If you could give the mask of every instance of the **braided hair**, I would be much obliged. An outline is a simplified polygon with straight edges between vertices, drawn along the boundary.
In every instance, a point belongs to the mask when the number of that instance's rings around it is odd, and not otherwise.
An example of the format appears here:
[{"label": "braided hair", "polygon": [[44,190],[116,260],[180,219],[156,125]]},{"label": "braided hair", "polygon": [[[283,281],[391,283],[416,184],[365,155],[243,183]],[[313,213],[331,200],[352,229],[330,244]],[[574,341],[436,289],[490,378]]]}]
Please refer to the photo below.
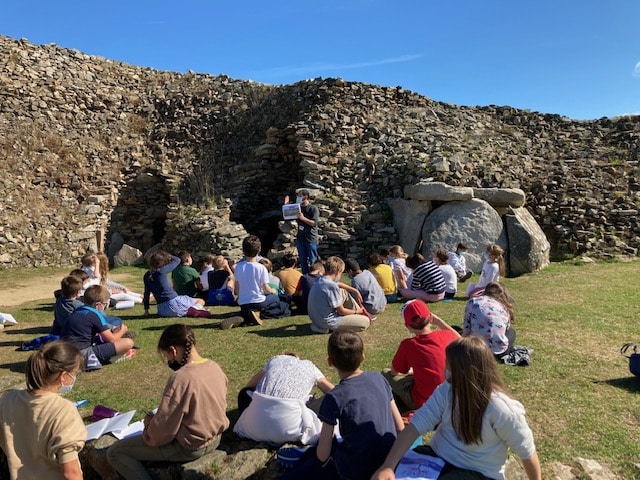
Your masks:
[{"label": "braided hair", "polygon": [[166,351],[171,347],[182,347],[184,350],[184,355],[179,364],[183,367],[187,362],[192,349],[196,344],[194,332],[187,326],[183,324],[174,324],[165,328],[160,337],[157,347],[159,351]]}]

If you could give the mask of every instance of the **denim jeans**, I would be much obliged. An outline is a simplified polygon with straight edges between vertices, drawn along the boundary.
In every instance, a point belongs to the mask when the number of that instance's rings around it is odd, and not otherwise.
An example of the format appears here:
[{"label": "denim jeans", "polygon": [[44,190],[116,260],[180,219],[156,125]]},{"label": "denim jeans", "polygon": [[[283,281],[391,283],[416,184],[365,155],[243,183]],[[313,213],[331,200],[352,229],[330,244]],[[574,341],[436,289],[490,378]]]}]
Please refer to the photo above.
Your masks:
[{"label": "denim jeans", "polygon": [[309,273],[310,268],[309,267],[318,260],[318,255],[317,251],[318,245],[317,243],[312,243],[299,240],[296,240],[296,245],[299,257],[300,264],[301,268],[303,274]]}]

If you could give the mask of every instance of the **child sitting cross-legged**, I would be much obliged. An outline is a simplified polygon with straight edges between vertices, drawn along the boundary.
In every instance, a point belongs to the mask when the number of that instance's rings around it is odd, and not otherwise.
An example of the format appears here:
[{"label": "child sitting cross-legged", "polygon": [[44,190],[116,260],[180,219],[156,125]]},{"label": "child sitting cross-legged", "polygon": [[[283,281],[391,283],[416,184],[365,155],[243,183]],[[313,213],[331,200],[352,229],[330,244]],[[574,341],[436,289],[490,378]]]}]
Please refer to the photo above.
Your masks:
[{"label": "child sitting cross-legged", "polygon": [[135,354],[134,343],[131,338],[124,338],[128,331],[127,326],[123,324],[116,326],[109,324],[103,312],[109,304],[110,295],[107,289],[99,284],[88,287],[83,297],[85,305],[78,308],[69,317],[66,323],[62,325],[60,338],[71,342],[80,350],[84,357],[86,370],[95,370],[112,361],[117,356],[123,356],[120,358],[132,358]]},{"label": "child sitting cross-legged", "polygon": [[404,324],[413,336],[401,342],[392,361],[392,368],[383,372],[397,398],[404,404],[408,410],[414,410],[422,406],[431,395],[437,386],[445,380],[445,372],[446,362],[445,349],[451,342],[460,337],[459,333],[452,328],[436,315],[432,313],[424,302],[416,299],[408,301],[401,309]]},{"label": "child sitting cross-legged", "polygon": [[384,311],[387,305],[387,299],[382,288],[371,271],[361,269],[359,263],[354,259],[347,259],[345,262],[345,271],[351,278],[351,286],[357,289],[363,297],[363,306],[370,314],[374,316]]},{"label": "child sitting cross-legged", "polygon": [[325,263],[325,272],[311,288],[309,293],[307,309],[311,320],[311,330],[316,333],[328,333],[339,328],[355,331],[361,331],[367,329],[370,325],[370,319],[365,309],[361,307],[362,296],[358,290],[341,282],[340,279],[345,267],[344,261],[340,257],[330,256]]},{"label": "child sitting cross-legged", "polygon": [[83,288],[83,282],[81,278],[71,275],[62,278],[60,294],[56,299],[54,307],[54,318],[52,326],[49,332],[50,335],[60,336],[62,330],[62,326],[66,323],[70,315],[78,308],[83,306],[83,302],[78,299]]},{"label": "child sitting cross-legged", "polygon": [[[317,446],[309,448],[295,465],[281,479],[286,480],[331,480],[335,479],[368,480],[388,453],[397,435],[403,428],[402,418],[394,401],[390,387],[382,375],[376,372],[366,372],[361,369],[364,358],[363,342],[358,334],[345,330],[337,330],[328,339],[328,361],[330,366],[335,367],[341,380],[338,385],[324,396],[318,416],[322,422],[322,429]],[[341,442],[334,437],[334,430],[339,430]]]}]

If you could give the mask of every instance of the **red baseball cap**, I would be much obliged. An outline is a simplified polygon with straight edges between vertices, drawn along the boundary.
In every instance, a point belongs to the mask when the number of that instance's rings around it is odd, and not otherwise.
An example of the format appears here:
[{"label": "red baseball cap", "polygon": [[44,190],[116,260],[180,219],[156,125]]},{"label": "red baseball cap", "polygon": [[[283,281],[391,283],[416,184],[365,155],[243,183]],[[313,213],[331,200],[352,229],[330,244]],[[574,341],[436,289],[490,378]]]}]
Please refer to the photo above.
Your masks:
[{"label": "red baseball cap", "polygon": [[431,313],[427,305],[422,300],[414,299],[405,303],[401,309],[401,312],[405,325],[412,327],[423,324],[425,319],[429,319],[431,317]]}]

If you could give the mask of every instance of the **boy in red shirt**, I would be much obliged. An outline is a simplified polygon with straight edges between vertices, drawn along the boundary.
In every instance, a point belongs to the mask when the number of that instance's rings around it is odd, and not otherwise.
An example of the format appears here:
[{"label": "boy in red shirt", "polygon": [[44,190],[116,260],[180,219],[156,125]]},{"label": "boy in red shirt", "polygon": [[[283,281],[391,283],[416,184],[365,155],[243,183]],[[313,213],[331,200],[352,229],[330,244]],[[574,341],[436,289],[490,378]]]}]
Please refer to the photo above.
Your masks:
[{"label": "boy in red shirt", "polygon": [[420,407],[431,395],[435,388],[445,380],[445,350],[448,344],[460,337],[459,333],[440,318],[431,312],[425,303],[421,300],[409,300],[401,309],[402,317],[407,328],[414,336],[401,342],[392,361],[392,368],[382,373],[391,385],[394,395],[404,403],[408,410],[414,410]]}]

